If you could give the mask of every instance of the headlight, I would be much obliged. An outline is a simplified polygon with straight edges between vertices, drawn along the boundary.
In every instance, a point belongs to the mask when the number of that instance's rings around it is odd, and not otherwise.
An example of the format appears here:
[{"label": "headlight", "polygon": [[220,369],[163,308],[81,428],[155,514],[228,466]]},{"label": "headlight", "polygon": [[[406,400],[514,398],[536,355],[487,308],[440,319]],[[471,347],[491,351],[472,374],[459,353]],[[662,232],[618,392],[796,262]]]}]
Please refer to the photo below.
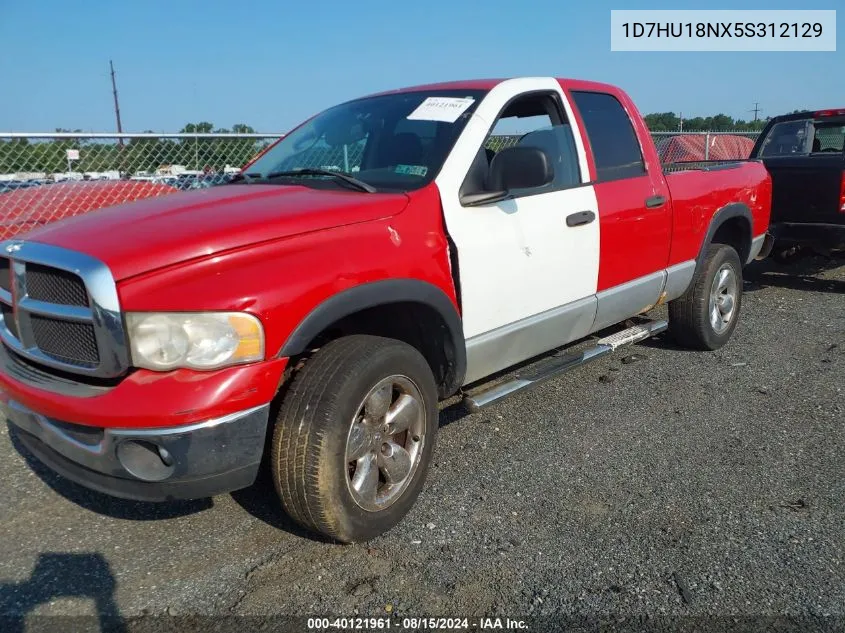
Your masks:
[{"label": "headlight", "polygon": [[257,318],[250,314],[225,312],[187,313],[157,313],[135,312],[126,315],[133,366],[160,371],[181,368],[208,370],[264,359],[264,337],[262,325]]}]

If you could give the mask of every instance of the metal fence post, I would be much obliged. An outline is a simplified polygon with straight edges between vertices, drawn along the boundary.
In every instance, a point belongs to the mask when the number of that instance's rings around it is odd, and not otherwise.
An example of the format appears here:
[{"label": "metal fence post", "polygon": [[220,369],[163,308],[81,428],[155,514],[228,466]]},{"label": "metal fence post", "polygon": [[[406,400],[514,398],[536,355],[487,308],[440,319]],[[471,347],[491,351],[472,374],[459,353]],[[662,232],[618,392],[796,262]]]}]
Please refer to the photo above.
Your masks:
[{"label": "metal fence post", "polygon": [[707,161],[709,160],[710,148],[710,133],[708,132],[705,137],[705,145],[704,160]]}]

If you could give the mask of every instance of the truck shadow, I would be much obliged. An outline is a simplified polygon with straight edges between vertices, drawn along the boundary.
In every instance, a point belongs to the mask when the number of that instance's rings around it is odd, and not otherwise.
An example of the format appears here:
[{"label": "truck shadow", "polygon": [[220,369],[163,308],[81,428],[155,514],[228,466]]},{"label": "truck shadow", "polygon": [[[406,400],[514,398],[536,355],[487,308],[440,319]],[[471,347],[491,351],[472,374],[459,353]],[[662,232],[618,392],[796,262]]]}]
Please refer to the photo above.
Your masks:
[{"label": "truck shadow", "polygon": [[835,257],[826,257],[818,255],[802,257],[788,264],[782,264],[770,259],[754,262],[744,270],[745,292],[753,292],[770,287],[834,294],[845,294],[845,281],[836,279],[824,279],[816,275],[845,266],[845,254],[840,254]]},{"label": "truck shadow", "polygon": [[[265,440],[265,447],[261,464],[255,482],[247,488],[231,492],[230,495],[234,502],[254,518],[274,528],[298,537],[321,543],[332,543],[333,540],[311,532],[302,527],[287,514],[284,509],[272,481],[270,460],[273,431],[268,431]],[[290,385],[290,381],[286,381],[282,386],[277,396],[272,403],[269,416],[270,420],[275,420],[278,416],[281,403]]]},{"label": "truck shadow", "polygon": [[[0,583],[0,629],[5,633],[23,633],[28,630],[49,631],[68,631],[77,630],[82,621],[97,621],[100,632],[125,633],[127,625],[121,616],[114,597],[117,583],[107,560],[99,553],[57,553],[49,552],[39,554],[33,572],[27,580],[19,583]],[[41,605],[47,604],[58,598],[84,599],[92,602],[97,616],[41,616],[29,615]],[[87,622],[84,628],[89,629],[91,622]]]},{"label": "truck shadow", "polygon": [[274,528],[288,533],[297,537],[321,543],[333,543],[333,540],[307,530],[298,524],[285,512],[273,485],[268,466],[263,465],[255,483],[251,487],[231,492],[230,496],[241,508],[253,517]]},{"label": "truck shadow", "polygon": [[[122,499],[90,490],[55,473],[42,464],[19,440],[18,431],[7,422],[7,426],[12,445],[24,459],[31,470],[56,493],[84,509],[113,518],[135,521],[152,521],[176,518],[208,510],[213,507],[213,500],[209,498],[195,500],[173,501],[165,503],[140,502]],[[299,526],[285,513],[274,489],[267,464],[263,464],[258,478],[254,484],[248,488],[231,493],[232,499],[253,517],[271,526],[299,537],[324,542],[331,542],[319,537]],[[5,629],[0,628],[0,633],[5,633]]]},{"label": "truck shadow", "polygon": [[162,520],[184,516],[210,509],[213,504],[212,499],[203,499],[187,501],[174,501],[166,503],[156,503],[125,500],[88,489],[55,473],[42,464],[20,441],[17,429],[7,422],[8,435],[14,448],[23,458],[31,470],[48,486],[55,492],[73,503],[87,510],[113,518],[136,521]]}]

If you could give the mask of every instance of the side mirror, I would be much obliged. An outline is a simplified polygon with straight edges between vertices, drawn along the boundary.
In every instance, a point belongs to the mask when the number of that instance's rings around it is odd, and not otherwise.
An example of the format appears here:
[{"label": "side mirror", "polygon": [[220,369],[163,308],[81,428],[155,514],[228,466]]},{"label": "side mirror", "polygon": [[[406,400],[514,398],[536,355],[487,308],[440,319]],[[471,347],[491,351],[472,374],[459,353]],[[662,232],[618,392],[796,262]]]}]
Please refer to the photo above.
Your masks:
[{"label": "side mirror", "polygon": [[494,156],[491,162],[485,191],[468,193],[461,196],[461,203],[466,206],[471,206],[495,202],[506,198],[511,190],[518,189],[525,189],[542,187],[552,182],[554,178],[554,170],[548,155],[540,148],[524,146],[516,146],[503,149]]},{"label": "side mirror", "polygon": [[524,146],[515,146],[501,150],[495,155],[490,166],[489,188],[495,190],[509,190],[541,187],[553,181],[554,177],[554,171],[551,161],[546,153],[541,148]]}]

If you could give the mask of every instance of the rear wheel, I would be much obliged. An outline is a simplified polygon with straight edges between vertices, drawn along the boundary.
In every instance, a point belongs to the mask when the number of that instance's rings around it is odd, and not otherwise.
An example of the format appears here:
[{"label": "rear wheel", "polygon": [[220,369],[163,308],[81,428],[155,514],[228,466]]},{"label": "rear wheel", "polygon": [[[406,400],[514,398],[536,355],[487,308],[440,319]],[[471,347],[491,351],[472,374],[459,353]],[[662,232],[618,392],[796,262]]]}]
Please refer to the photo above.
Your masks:
[{"label": "rear wheel", "polygon": [[730,338],[738,322],[741,307],[743,282],[741,261],[735,249],[730,246],[721,244],[711,244],[690,286],[683,295],[669,304],[669,323],[670,333],[679,344],[693,349],[714,350],[723,346]]},{"label": "rear wheel", "polygon": [[437,392],[434,376],[423,356],[414,348],[399,341],[371,336],[355,335],[333,341],[318,351],[294,378],[279,410],[271,447],[271,468],[275,487],[288,514],[305,527],[342,542],[364,542],[392,528],[407,514],[421,490],[432,455],[438,423]]}]

